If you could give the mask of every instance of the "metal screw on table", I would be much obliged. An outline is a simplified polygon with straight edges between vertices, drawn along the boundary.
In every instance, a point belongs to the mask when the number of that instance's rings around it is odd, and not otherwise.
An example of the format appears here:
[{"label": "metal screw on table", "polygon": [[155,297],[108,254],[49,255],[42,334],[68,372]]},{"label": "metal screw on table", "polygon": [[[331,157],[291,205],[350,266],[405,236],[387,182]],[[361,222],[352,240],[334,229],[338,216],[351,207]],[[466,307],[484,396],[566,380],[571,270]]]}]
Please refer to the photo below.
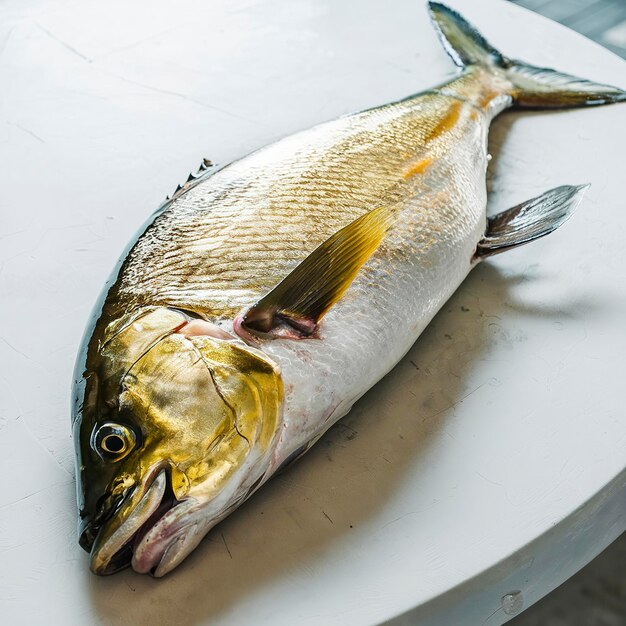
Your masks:
[{"label": "metal screw on table", "polygon": [[516,615],[522,610],[523,606],[523,596],[521,591],[514,591],[510,593],[503,596],[501,600],[503,610],[505,614],[510,615]]}]

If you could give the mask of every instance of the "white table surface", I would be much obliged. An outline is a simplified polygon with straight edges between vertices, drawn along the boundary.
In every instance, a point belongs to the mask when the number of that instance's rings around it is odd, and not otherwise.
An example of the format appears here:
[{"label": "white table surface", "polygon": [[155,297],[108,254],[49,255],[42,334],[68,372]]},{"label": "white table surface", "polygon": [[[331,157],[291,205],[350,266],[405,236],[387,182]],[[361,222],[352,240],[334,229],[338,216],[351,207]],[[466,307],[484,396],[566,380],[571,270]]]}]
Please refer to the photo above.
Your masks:
[{"label": "white table surface", "polygon": [[[561,183],[594,183],[571,221],[551,237],[488,262],[474,271],[399,366],[374,389],[305,458],[266,487],[214,531],[179,570],[161,581],[127,572],[103,580],[88,573],[88,557],[77,545],[69,392],[73,361],[91,308],[116,259],[140,224],[204,156],[221,164],[287,134],[345,113],[397,99],[443,80],[453,67],[435,38],[422,1],[331,0],[96,2],[72,0],[7,0],[0,7],[0,177],[0,474],[0,620],[4,624],[373,624],[396,618],[395,624],[499,624],[508,619],[500,598],[520,590],[508,613],[533,603],[590,560],[626,528],[626,423],[623,399],[626,344],[626,220],[625,181],[626,105],[559,113],[508,113],[494,123],[491,136],[490,209],[500,210]],[[504,54],[626,87],[626,64],[595,44],[543,18],[501,1],[454,0],[453,6],[465,13]]]}]

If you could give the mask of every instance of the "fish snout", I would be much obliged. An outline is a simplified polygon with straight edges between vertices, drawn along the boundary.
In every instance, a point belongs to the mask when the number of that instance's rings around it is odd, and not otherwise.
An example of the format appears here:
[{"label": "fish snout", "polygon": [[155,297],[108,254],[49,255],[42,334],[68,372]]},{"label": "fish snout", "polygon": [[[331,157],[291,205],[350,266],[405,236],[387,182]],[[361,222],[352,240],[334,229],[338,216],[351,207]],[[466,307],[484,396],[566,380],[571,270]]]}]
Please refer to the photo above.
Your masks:
[{"label": "fish snout", "polygon": [[90,566],[93,573],[100,575],[108,575],[130,566],[133,555],[153,526],[157,525],[163,517],[180,503],[176,498],[171,485],[171,473],[165,463],[154,467],[140,489],[133,490],[116,509],[113,514],[106,517],[100,525],[95,521],[86,523],[80,539],[81,545],[91,553]]},{"label": "fish snout", "polygon": [[93,546],[100,531],[107,521],[113,517],[119,510],[125,501],[129,499],[133,490],[127,488],[123,493],[119,493],[115,495],[110,494],[100,498],[95,514],[90,515],[87,510],[81,508],[78,524],[79,545],[88,552],[91,552]]}]

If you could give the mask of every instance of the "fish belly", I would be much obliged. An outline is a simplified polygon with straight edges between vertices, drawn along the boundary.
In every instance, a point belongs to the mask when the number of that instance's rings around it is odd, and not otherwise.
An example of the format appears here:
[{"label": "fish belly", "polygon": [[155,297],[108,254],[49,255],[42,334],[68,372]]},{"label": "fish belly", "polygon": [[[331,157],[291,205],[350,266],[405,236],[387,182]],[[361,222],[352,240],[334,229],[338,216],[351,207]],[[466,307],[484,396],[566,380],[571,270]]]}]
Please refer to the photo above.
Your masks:
[{"label": "fish belly", "polygon": [[273,466],[277,468],[296,451],[304,449],[350,410],[354,402],[394,367],[409,349],[433,317],[466,277],[473,265],[472,258],[479,240],[484,235],[486,219],[486,137],[459,143],[423,173],[414,195],[404,200],[399,208],[397,222],[379,249],[369,260],[341,300],[327,314],[320,325],[318,337],[301,340],[278,339],[263,344],[262,349],[281,366],[286,392],[284,429],[276,452]]}]

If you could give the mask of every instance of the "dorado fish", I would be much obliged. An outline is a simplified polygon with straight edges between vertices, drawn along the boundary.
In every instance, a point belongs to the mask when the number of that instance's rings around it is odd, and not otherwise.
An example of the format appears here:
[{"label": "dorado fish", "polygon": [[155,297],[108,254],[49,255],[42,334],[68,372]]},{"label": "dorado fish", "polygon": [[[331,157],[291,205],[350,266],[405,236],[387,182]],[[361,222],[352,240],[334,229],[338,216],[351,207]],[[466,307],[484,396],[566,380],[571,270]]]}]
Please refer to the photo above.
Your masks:
[{"label": "dorado fish", "polygon": [[110,574],[126,567],[160,577],[179,565],[205,535],[278,471],[307,451],[361,396],[394,367],[470,271],[481,260],[546,235],[565,221],[580,200],[585,186],[561,186],[487,219],[486,214],[487,133],[491,120],[507,107],[534,108],[597,105],[626,100],[625,91],[504,57],[455,11],[433,2],[428,8],[444,47],[460,70],[451,81],[400,101],[346,116],[288,137],[222,168],[206,163],[161,206],[121,262],[95,311],[77,363],[74,385],[73,433],[76,447],[80,545],[90,553],[90,567],[97,574]]}]

